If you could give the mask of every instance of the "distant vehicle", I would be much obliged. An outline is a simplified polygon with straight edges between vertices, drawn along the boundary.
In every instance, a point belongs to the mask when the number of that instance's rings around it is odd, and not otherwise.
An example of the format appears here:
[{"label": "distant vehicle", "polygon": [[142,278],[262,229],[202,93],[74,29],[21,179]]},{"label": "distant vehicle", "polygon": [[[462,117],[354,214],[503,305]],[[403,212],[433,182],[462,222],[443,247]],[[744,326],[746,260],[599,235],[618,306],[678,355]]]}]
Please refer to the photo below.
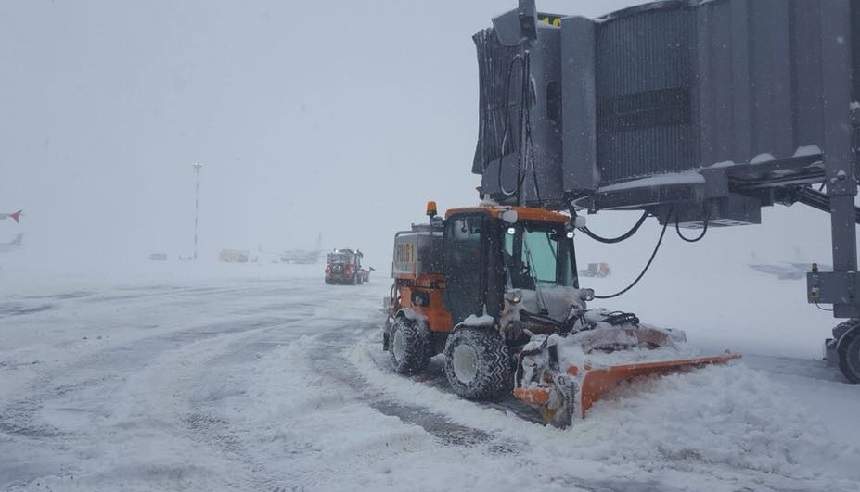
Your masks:
[{"label": "distant vehicle", "polygon": [[280,256],[280,261],[284,263],[297,264],[317,264],[322,253],[322,236],[321,234],[317,237],[314,249],[311,250],[295,249],[284,251]]},{"label": "distant vehicle", "polygon": [[20,222],[20,218],[22,214],[22,210],[19,210],[13,213],[0,213],[0,220],[5,220],[8,218],[10,218],[16,222]]},{"label": "distant vehicle", "polygon": [[156,252],[158,253],[153,253],[148,256],[148,259],[152,261],[165,261],[169,258],[168,257],[166,253]]},{"label": "distant vehicle", "polygon": [[8,243],[0,244],[0,253],[5,253],[13,251],[18,249],[21,247],[22,243],[23,234],[19,234],[15,238],[15,239]]},{"label": "distant vehicle", "polygon": [[228,263],[248,263],[250,260],[250,254],[249,250],[229,249],[222,249],[219,255],[220,261]]},{"label": "distant vehicle", "polygon": [[578,271],[580,276],[589,277],[600,277],[598,278],[607,277],[610,273],[610,268],[608,263],[604,262],[599,262],[597,263],[589,263],[587,269]]},{"label": "distant vehicle", "polygon": [[337,249],[327,255],[325,274],[325,280],[327,284],[337,283],[360,284],[368,281],[370,272],[374,269],[364,269],[361,264],[363,257],[363,253],[359,250],[346,249]]},{"label": "distant vehicle", "polygon": [[280,260],[282,263],[299,264],[316,264],[319,260],[321,253],[319,250],[287,250],[280,255]]}]

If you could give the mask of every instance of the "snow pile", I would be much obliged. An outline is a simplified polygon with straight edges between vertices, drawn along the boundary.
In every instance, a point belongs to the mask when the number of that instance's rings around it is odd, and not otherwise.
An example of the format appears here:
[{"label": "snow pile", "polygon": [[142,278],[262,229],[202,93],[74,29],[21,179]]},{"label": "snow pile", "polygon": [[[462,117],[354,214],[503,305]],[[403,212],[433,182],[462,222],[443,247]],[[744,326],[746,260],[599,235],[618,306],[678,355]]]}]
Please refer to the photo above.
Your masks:
[{"label": "snow pile", "polygon": [[[699,465],[717,465],[800,478],[815,478],[829,471],[844,473],[852,468],[845,463],[860,462],[860,449],[838,449],[821,422],[802,405],[800,397],[758,372],[750,370],[742,364],[730,364],[726,366],[711,366],[692,372],[642,380],[626,384],[610,399],[598,402],[574,432],[592,433],[609,432],[613,438],[590,449],[602,459],[617,461],[665,462],[669,465],[684,468]],[[855,471],[849,478],[860,479],[860,472]]]},{"label": "snow pile", "polygon": [[555,463],[554,470],[529,467],[528,473],[538,482],[564,469],[580,477],[585,469],[599,469],[611,476],[628,476],[637,480],[655,480],[666,488],[676,487],[697,490],[737,490],[739,483],[756,483],[759,487],[843,490],[853,490],[860,475],[854,465],[860,461],[860,450],[855,446],[834,446],[838,439],[803,403],[802,395],[739,362],[627,383],[592,408],[585,419],[576,421],[570,429],[563,431],[527,422],[507,411],[460,399],[443,389],[389,373],[368,351],[379,349],[376,342],[352,350],[350,358],[364,377],[386,395],[448,415],[453,422],[474,427],[521,443],[529,452],[527,461],[534,463]]},{"label": "snow pile", "polygon": [[495,320],[493,317],[485,313],[480,316],[477,316],[473,314],[470,315],[465,319],[461,322],[462,325],[475,327],[486,326],[494,324]]},{"label": "snow pile", "polygon": [[672,185],[689,184],[703,184],[705,181],[704,177],[697,171],[685,171],[681,172],[672,172],[655,175],[655,176],[607,185],[599,188],[597,192],[604,193],[615,192],[638,188]]},{"label": "snow pile", "polygon": [[636,347],[628,349],[609,352],[596,351],[586,354],[581,345],[572,341],[564,341],[559,344],[559,358],[563,369],[571,364],[581,368],[588,366],[596,368],[628,363],[654,361],[663,361],[681,359],[687,359],[704,355],[698,350],[685,345],[678,347],[671,346],[652,349]]}]

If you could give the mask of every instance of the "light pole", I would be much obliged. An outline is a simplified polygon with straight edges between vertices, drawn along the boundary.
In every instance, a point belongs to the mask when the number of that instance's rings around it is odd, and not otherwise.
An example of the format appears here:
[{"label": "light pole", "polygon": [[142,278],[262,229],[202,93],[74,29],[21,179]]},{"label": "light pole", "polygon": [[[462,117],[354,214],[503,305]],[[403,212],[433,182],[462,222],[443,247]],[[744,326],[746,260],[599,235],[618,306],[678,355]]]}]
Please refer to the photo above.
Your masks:
[{"label": "light pole", "polygon": [[194,233],[194,248],[193,259],[196,261],[198,257],[198,237],[199,215],[199,200],[200,178],[200,170],[204,165],[198,161],[192,164],[195,174],[195,210]]}]

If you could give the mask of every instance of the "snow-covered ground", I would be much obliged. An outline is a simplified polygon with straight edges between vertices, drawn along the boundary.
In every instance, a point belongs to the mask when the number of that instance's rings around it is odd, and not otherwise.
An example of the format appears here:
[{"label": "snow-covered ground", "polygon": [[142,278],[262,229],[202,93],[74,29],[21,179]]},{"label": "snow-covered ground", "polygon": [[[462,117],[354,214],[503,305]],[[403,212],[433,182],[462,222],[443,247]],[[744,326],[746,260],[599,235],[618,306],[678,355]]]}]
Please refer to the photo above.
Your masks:
[{"label": "snow-covered ground", "polygon": [[[380,346],[381,297],[388,292],[389,280],[379,273],[363,286],[325,286],[318,267],[227,265],[217,272],[193,271],[189,265],[164,265],[164,269],[109,282],[81,275],[39,277],[28,272],[0,271],[0,488],[7,490],[381,490],[515,489],[610,490],[860,490],[860,434],[860,387],[846,385],[818,359],[779,357],[804,351],[808,341],[767,343],[776,332],[794,333],[783,321],[792,315],[793,300],[782,300],[786,311],[739,317],[728,308],[723,316],[694,317],[689,309],[671,313],[647,302],[647,288],[619,308],[636,310],[642,318],[687,330],[691,342],[706,350],[720,345],[747,352],[741,362],[646,381],[596,405],[589,416],[564,432],[535,424],[514,405],[475,403],[459,399],[446,390],[439,360],[434,360],[428,373],[410,378],[394,375]],[[781,290],[801,286],[751,276],[741,288]],[[776,325],[756,332],[747,327],[770,320]]]}]

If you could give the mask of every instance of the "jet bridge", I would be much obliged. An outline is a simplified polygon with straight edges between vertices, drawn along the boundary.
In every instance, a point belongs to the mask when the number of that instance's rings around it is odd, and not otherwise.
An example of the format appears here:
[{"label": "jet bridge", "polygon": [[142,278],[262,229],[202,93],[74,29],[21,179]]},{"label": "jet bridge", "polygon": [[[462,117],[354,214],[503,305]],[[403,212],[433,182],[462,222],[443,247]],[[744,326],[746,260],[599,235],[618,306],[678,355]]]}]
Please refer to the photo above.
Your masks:
[{"label": "jet bridge", "polygon": [[700,228],[761,223],[761,207],[799,202],[830,213],[832,236],[833,271],[811,271],[808,275],[808,298],[811,303],[832,304],[836,318],[860,318],[860,278],[857,274],[856,222],[860,215],[853,204],[857,191],[855,151],[860,115],[860,74],[860,4],[846,0],[670,0],[632,7],[594,19],[537,12],[533,0],[520,0],[518,8],[493,19],[493,26],[475,34],[480,76],[480,127],[472,172],[481,175],[480,195],[501,204],[524,205],[592,213],[605,209],[640,209],[675,227]]}]

